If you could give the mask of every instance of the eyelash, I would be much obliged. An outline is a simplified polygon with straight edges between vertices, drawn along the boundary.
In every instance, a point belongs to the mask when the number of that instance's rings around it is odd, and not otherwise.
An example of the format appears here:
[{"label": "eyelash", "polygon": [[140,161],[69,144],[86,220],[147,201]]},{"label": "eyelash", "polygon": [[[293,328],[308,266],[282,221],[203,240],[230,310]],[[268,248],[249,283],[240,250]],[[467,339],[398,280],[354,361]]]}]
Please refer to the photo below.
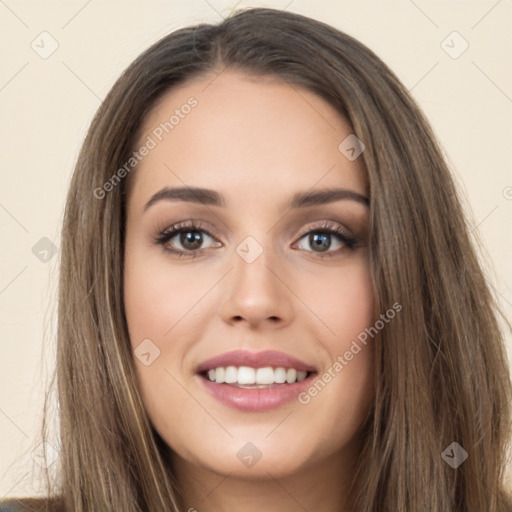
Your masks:
[{"label": "eyelash", "polygon": [[[165,245],[178,234],[186,232],[201,232],[214,239],[216,238],[199,222],[193,221],[188,221],[179,223],[158,233],[152,240],[153,244],[163,246],[164,250],[180,257],[187,257],[194,258],[200,255],[205,249],[183,251],[176,249],[171,249]],[[318,233],[337,236],[345,246],[335,251],[329,251],[325,253],[317,253],[320,258],[328,258],[338,255],[346,250],[353,250],[357,244],[358,240],[356,237],[348,235],[342,228],[325,220],[320,226],[315,227],[304,233],[299,238],[299,240],[312,233]],[[305,251],[309,253],[315,251]]]}]

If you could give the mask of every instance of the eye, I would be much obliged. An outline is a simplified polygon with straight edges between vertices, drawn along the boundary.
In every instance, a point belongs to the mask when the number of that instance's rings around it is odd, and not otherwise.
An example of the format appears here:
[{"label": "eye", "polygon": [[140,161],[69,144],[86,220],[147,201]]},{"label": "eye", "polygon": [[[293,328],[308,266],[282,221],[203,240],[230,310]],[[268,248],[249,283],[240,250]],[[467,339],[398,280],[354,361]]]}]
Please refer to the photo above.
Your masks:
[{"label": "eye", "polygon": [[[310,230],[301,236],[300,240],[306,238],[307,243],[315,250],[307,252],[315,252],[321,257],[329,257],[338,255],[347,250],[352,250],[357,244],[357,238],[345,232],[345,230],[340,226],[326,221],[320,225]],[[341,248],[334,251],[329,251],[332,244],[331,240],[333,236],[340,241]]]},{"label": "eye", "polygon": [[[166,251],[179,255],[181,257],[186,256],[195,257],[205,248],[200,247],[204,241],[203,232],[208,237],[213,239],[213,236],[199,223],[190,221],[181,223],[159,233],[153,240],[154,244],[162,245]],[[173,248],[169,243],[176,237],[177,243],[181,245],[181,248]]]}]

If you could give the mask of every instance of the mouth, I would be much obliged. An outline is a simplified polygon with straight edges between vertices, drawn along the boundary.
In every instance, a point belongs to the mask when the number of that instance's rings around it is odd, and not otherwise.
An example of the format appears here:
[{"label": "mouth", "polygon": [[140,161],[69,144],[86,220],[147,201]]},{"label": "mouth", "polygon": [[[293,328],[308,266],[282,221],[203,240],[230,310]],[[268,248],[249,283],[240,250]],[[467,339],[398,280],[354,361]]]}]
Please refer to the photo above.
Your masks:
[{"label": "mouth", "polygon": [[279,351],[269,350],[256,353],[245,350],[235,350],[214,357],[200,364],[195,370],[195,376],[207,392],[222,404],[242,411],[253,412],[264,411],[280,407],[290,402],[311,385],[315,377],[318,373],[317,368],[291,355]]}]

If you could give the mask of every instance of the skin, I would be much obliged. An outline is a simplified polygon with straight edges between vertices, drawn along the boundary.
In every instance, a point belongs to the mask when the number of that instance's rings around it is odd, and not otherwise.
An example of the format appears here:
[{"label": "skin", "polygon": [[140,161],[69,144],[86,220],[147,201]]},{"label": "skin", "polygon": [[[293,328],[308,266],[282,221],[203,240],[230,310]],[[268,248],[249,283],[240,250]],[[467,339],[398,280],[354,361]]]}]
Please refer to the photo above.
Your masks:
[{"label": "skin", "polygon": [[[131,178],[127,207],[124,290],[127,321],[132,349],[148,338],[161,352],[147,367],[135,356],[134,361],[146,411],[154,427],[170,448],[170,459],[183,489],[184,510],[213,511],[298,511],[339,512],[361,444],[358,432],[373,401],[374,372],[372,340],[366,346],[330,381],[307,405],[294,400],[284,406],[264,412],[242,412],[218,402],[204,388],[194,369],[207,359],[234,349],[283,351],[317,367],[321,376],[347,351],[359,333],[374,323],[374,297],[371,283],[368,250],[369,207],[347,199],[290,211],[288,204],[293,193],[340,186],[368,196],[368,185],[362,157],[350,162],[337,147],[353,130],[340,114],[316,94],[274,78],[251,77],[240,72],[224,71],[212,83],[212,76],[197,79],[167,93],[143,121],[139,143],[193,95],[199,103],[141,162]],[[187,220],[202,221],[212,237],[203,232],[202,254],[180,258],[151,241],[163,230]],[[160,200],[143,212],[146,202],[163,187],[193,186],[214,189],[225,196],[226,207]],[[339,254],[327,259],[304,235],[327,220],[360,238],[356,249],[347,249],[337,235],[330,235],[330,252]],[[253,236],[264,252],[249,264],[235,250],[247,236]],[[250,441],[263,455],[255,465],[246,468],[236,453]],[[178,235],[166,245],[186,251]]]}]

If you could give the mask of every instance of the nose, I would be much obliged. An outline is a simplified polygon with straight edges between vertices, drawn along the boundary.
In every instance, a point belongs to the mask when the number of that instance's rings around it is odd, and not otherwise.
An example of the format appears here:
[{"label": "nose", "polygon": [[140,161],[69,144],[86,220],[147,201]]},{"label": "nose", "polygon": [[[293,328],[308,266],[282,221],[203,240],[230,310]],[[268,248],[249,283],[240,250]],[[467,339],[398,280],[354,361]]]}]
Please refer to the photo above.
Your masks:
[{"label": "nose", "polygon": [[252,329],[256,329],[265,324],[281,328],[290,323],[293,318],[293,288],[292,278],[279,263],[279,258],[269,256],[272,249],[265,249],[254,259],[246,257],[243,249],[248,247],[241,244],[233,255],[233,266],[224,280],[220,311],[224,321],[232,324],[246,322]]}]

